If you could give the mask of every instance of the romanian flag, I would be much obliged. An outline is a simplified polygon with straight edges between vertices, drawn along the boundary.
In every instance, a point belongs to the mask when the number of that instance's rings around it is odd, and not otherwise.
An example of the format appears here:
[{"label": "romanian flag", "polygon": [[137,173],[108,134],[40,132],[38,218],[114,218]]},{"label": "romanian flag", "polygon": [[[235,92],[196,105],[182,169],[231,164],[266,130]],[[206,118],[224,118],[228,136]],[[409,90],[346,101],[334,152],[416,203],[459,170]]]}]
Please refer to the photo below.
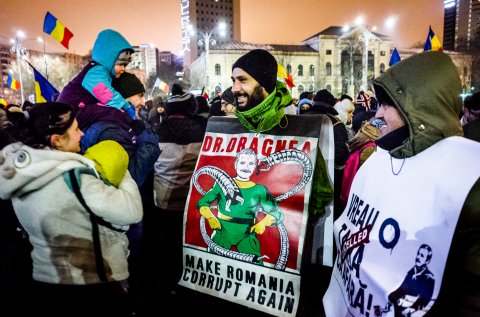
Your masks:
[{"label": "romanian flag", "polygon": [[288,87],[288,88],[292,88],[295,87],[295,83],[294,85],[293,79],[290,73],[287,73],[287,78],[285,78],[285,82]]},{"label": "romanian flag", "polygon": [[161,90],[165,92],[165,94],[168,94],[169,90],[169,85],[165,82],[161,80],[157,77],[157,78],[153,87],[153,88],[157,87]]},{"label": "romanian flag", "polygon": [[20,82],[19,82],[10,75],[8,75],[7,82],[7,86],[14,90],[17,90],[21,88]]},{"label": "romanian flag", "polygon": [[290,88],[296,87],[293,81],[292,75],[288,73],[287,72],[284,67],[280,64],[278,64],[277,77],[278,78],[284,79],[285,82],[289,89]]},{"label": "romanian flag", "polygon": [[34,73],[35,87],[35,95],[36,103],[47,102],[55,101],[54,100],[54,96],[60,92],[44,77],[30,64],[29,64],[32,68]]},{"label": "romanian flag", "polygon": [[6,108],[7,104],[7,103],[4,99],[0,98],[0,105],[4,108]]},{"label": "romanian flag", "polygon": [[168,94],[169,90],[169,86],[166,82],[162,81],[161,82],[159,86],[160,89],[166,93],[164,94]]},{"label": "romanian flag", "polygon": [[287,76],[288,76],[286,71],[284,67],[280,64],[278,64],[277,77],[278,78],[287,78]]},{"label": "romanian flag", "polygon": [[73,37],[73,33],[67,28],[54,16],[49,12],[47,12],[44,21],[43,31],[48,34],[52,36],[55,40],[59,41],[65,48],[69,49],[69,40]]},{"label": "romanian flag", "polygon": [[390,67],[402,60],[401,59],[400,56],[396,48],[395,48],[392,53],[391,57],[390,58],[389,65]]},{"label": "romanian flag", "polygon": [[424,51],[438,51],[442,52],[443,50],[442,45],[440,41],[433,31],[430,25],[429,30],[429,32],[425,43],[424,46]]},{"label": "romanian flag", "polygon": [[207,91],[205,87],[203,87],[201,91],[201,94],[200,95],[204,97],[204,98],[208,100],[209,98]]}]

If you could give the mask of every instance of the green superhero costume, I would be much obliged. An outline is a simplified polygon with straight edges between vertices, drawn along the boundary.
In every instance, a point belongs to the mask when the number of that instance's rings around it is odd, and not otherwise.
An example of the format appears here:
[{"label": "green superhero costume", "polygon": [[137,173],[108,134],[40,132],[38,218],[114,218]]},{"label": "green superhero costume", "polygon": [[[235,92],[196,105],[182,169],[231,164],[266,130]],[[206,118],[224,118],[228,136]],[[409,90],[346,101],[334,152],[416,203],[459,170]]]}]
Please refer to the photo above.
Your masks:
[{"label": "green superhero costume", "polygon": [[[265,186],[254,183],[250,181],[244,182],[234,179],[240,189],[241,194],[244,200],[243,204],[237,203],[229,205],[223,191],[217,183],[198,201],[197,206],[201,211],[203,207],[209,207],[214,201],[218,201],[218,214],[219,228],[212,227],[215,231],[212,238],[213,242],[226,249],[230,249],[236,245],[238,253],[251,254],[261,257],[260,249],[260,245],[256,235],[258,231],[253,229],[260,208],[267,216],[257,224],[263,223],[261,233],[263,233],[264,227],[283,220],[283,215],[280,210],[276,201],[269,191]],[[261,258],[258,263],[263,265]],[[209,209],[208,214],[213,216]],[[200,213],[205,216],[205,211]],[[207,214],[206,219],[211,218]]]}]

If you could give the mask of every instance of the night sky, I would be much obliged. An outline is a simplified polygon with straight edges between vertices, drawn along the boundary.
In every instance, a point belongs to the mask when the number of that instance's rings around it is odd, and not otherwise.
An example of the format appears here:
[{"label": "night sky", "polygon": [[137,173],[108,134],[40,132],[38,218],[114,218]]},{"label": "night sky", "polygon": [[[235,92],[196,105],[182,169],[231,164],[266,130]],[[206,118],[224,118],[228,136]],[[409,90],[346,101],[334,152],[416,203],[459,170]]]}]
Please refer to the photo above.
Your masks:
[{"label": "night sky", "polygon": [[[342,26],[348,23],[352,26],[357,15],[364,15],[366,25],[378,27],[377,32],[390,36],[396,47],[408,47],[417,42],[425,42],[430,24],[439,39],[443,40],[443,0],[437,0],[364,0],[360,1],[304,0],[241,0],[241,33],[243,42],[274,44],[298,44],[305,39],[332,25]],[[25,31],[28,37],[43,36],[46,42],[45,46],[46,52],[68,52],[62,45],[43,32],[43,20],[48,10],[73,32],[74,36],[71,40],[69,53],[86,54],[91,48],[98,32],[106,28],[112,28],[123,34],[132,45],[152,43],[161,50],[170,51],[178,55],[181,48],[180,0],[40,0],[2,0],[0,6],[0,43],[8,43],[8,38],[14,37],[17,29]],[[383,20],[394,14],[398,18],[394,31],[386,30],[383,26]],[[25,47],[43,51],[43,47],[30,40],[24,42]]]}]

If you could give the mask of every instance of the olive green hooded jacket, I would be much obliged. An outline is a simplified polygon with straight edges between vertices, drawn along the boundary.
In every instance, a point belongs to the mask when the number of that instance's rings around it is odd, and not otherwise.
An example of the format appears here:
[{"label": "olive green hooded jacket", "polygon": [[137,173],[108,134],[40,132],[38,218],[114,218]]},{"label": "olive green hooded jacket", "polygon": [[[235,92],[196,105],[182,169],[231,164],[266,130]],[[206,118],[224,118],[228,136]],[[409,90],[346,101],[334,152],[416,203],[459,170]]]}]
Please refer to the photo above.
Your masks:
[{"label": "olive green hooded jacket", "polygon": [[[380,77],[373,81],[377,96],[388,96],[406,119],[410,134],[408,138],[399,146],[389,152],[394,158],[403,158],[417,155],[437,142],[451,136],[462,136],[463,132],[459,118],[462,107],[462,103],[460,98],[461,86],[459,75],[456,68],[448,54],[433,51],[421,53],[404,60],[389,69]],[[433,308],[428,312],[427,316],[480,316],[480,178],[470,190],[465,202],[455,231],[439,296]],[[478,153],[479,163],[478,168],[480,168],[480,153]],[[457,164],[463,164],[460,160]]]}]

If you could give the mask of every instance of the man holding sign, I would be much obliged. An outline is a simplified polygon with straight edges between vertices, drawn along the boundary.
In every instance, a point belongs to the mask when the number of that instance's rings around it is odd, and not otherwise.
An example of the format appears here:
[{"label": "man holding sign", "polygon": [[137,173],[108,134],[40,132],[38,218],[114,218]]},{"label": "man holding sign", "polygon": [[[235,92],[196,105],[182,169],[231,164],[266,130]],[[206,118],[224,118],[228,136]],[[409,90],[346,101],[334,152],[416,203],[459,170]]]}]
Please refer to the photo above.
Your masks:
[{"label": "man holding sign", "polygon": [[[240,57],[232,66],[232,92],[235,97],[235,117],[213,117],[209,119],[205,136],[192,180],[184,216],[184,244],[183,253],[184,265],[180,285],[244,306],[278,316],[293,317],[299,308],[304,309],[300,296],[302,276],[306,273],[303,263],[309,264],[312,257],[317,255],[320,248],[329,254],[330,227],[322,232],[324,239],[317,237],[316,242],[321,241],[321,247],[315,249],[312,242],[318,219],[324,219],[331,214],[331,203],[333,196],[333,129],[330,120],[323,116],[302,117],[285,114],[284,110],[293,100],[285,83],[277,80],[278,65],[273,55],[263,49],[255,49]],[[305,281],[319,287],[314,280],[306,276]],[[315,305],[319,303],[317,299],[305,301]],[[322,220],[319,226],[328,227]]]}]

